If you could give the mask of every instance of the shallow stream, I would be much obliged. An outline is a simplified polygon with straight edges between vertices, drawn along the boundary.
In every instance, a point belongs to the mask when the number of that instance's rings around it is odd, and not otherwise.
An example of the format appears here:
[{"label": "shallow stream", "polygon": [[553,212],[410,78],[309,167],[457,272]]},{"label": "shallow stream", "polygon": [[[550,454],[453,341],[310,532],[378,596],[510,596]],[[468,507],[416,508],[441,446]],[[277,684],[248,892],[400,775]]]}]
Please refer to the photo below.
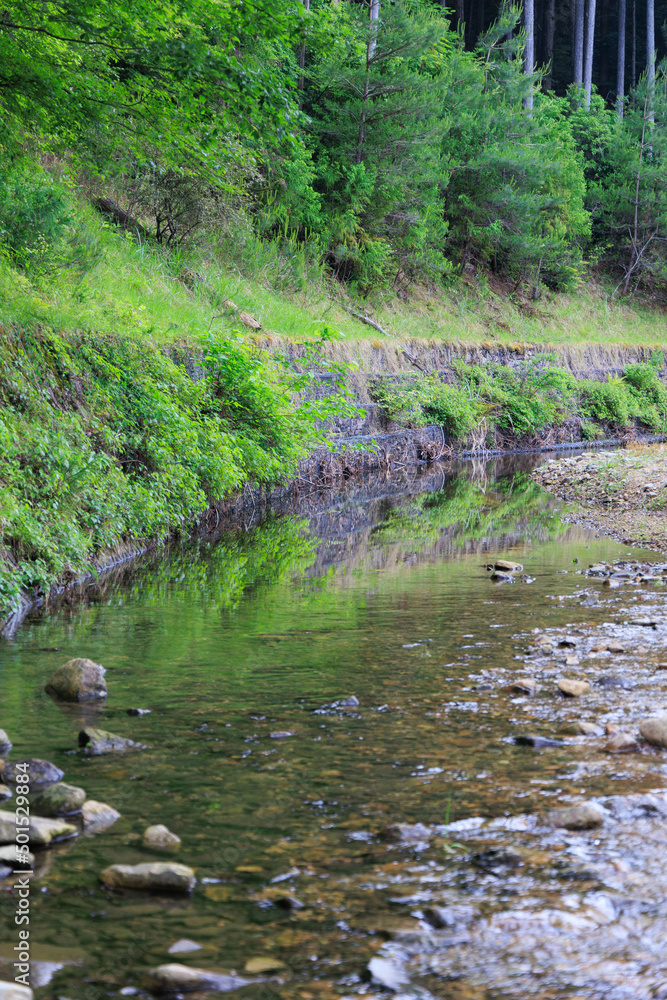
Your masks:
[{"label": "shallow stream", "polygon": [[[123,814],[109,830],[61,844],[41,856],[31,893],[31,938],[37,996],[84,1000],[146,993],[141,980],[147,968],[168,962],[237,973],[253,981],[233,996],[306,1000],[385,995],[481,1000],[496,998],[667,998],[667,750],[606,753],[605,723],[633,732],[640,719],[667,709],[667,598],[657,584],[610,587],[582,573],[589,564],[626,558],[629,548],[561,521],[558,504],[529,481],[517,463],[459,466],[413,482],[403,495],[344,493],[321,506],[312,518],[287,516],[186,548],[139,570],[127,586],[100,591],[88,602],[27,620],[10,642],[0,640],[0,724],[15,742],[10,759],[44,757],[65,770],[65,779]],[[144,828],[162,822],[183,839],[175,859],[197,869],[193,895],[181,898],[102,888],[97,877],[106,865],[158,859],[140,845]],[[103,708],[58,706],[44,692],[44,684],[61,662],[81,655],[106,666],[109,697]],[[555,829],[538,820],[552,807],[595,798],[604,805],[606,822],[593,832]],[[150,746],[132,754],[89,757],[75,748],[82,720]],[[0,978],[10,979],[16,898],[9,881],[0,898]],[[532,582],[493,583],[486,566],[499,557],[520,561]],[[555,686],[559,676],[589,679],[591,694],[564,699]],[[249,959],[272,958],[285,966],[260,976],[243,973]],[[429,828],[402,844],[386,828],[400,822]],[[556,737],[562,745],[541,749],[513,743],[516,735]],[[512,689],[513,678],[536,677],[540,690],[532,697]],[[184,937],[201,946],[197,951],[170,956],[169,947]],[[553,638],[554,650],[544,657],[534,645],[538,630]],[[621,639],[625,653],[590,652],[608,639]],[[580,719],[600,725],[599,735],[575,735]],[[326,707],[355,695],[359,705]],[[633,558],[658,561],[652,553],[634,551]],[[137,706],[151,711],[139,717],[126,714]],[[635,685],[608,685],[608,675]],[[628,625],[642,616],[654,625]],[[569,634],[576,645],[557,646]]]}]

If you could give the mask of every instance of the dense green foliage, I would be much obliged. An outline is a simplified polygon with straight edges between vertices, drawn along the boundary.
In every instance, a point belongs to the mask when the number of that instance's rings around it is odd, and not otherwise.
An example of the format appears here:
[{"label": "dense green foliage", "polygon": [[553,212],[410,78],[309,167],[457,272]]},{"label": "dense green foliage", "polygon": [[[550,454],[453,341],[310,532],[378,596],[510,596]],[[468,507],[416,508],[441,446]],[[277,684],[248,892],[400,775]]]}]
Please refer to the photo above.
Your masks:
[{"label": "dense green foliage", "polygon": [[320,438],[315,421],[340,406],[337,394],[316,407],[294,407],[292,399],[307,381],[240,342],[209,338],[204,351],[205,378],[194,382],[184,367],[144,338],[79,334],[63,337],[50,330],[3,330],[0,342],[0,538],[0,611],[16,605],[21,587],[47,592],[57,578],[92,569],[95,556],[131,543],[151,542],[192,526],[213,503],[250,479],[271,482],[290,473],[299,457]]},{"label": "dense green foliage", "polygon": [[520,438],[536,434],[571,417],[583,418],[585,434],[591,438],[602,436],[602,426],[613,431],[638,424],[653,431],[664,432],[667,425],[667,387],[658,377],[657,371],[663,364],[662,355],[656,353],[650,362],[628,365],[622,377],[609,377],[607,381],[576,379],[569,373],[553,365],[553,359],[548,356],[537,356],[520,369],[494,364],[486,366],[455,362],[456,385],[444,385],[437,376],[418,377],[399,383],[378,380],[374,387],[374,396],[388,415],[401,422],[417,425],[437,423],[443,426],[452,438],[464,438],[473,432],[492,433],[495,428]]},{"label": "dense green foliage", "polygon": [[520,5],[487,3],[481,10],[482,33],[461,35],[447,10],[426,0],[381,2],[378,21],[369,21],[369,4],[314,0],[309,9],[294,0],[280,0],[268,7],[255,0],[179,0],[157,6],[154,0],[66,0],[47,4],[10,0],[0,19],[0,244],[22,267],[34,268],[68,223],[56,191],[34,181],[36,159],[91,195],[113,196],[135,221],[129,225],[172,247],[198,234],[216,254],[232,256],[235,233],[277,242],[317,263],[359,295],[392,281],[452,282],[456,275],[489,269],[538,295],[541,282],[558,289],[574,288],[588,261],[601,261],[614,272],[618,294],[667,288],[664,134],[667,117],[664,67],[658,66],[655,86],[641,80],[628,100],[624,119],[595,94],[588,108],[577,89],[541,92],[544,71],[524,74]]}]

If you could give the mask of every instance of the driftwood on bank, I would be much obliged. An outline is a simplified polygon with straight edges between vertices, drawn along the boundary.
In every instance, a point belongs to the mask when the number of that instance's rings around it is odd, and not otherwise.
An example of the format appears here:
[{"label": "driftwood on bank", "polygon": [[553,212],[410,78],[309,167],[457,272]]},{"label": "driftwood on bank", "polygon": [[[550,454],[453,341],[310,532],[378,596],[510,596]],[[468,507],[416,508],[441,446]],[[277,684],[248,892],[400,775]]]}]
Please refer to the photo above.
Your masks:
[{"label": "driftwood on bank", "polygon": [[93,200],[93,205],[100,213],[108,218],[121,228],[134,232],[143,240],[150,238],[150,233],[147,228],[135,218],[131,216],[110,198],[99,197]]},{"label": "driftwood on bank", "polygon": [[343,309],[359,321],[373,328],[385,336],[392,336],[377,323],[366,316],[353,310],[344,304],[340,303]]}]

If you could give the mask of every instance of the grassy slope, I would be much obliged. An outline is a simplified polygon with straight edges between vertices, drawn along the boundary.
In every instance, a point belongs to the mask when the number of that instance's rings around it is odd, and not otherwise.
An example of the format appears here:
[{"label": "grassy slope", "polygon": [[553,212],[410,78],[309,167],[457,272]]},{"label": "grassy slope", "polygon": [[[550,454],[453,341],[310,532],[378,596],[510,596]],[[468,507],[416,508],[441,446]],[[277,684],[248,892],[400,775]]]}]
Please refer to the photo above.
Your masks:
[{"label": "grassy slope", "polygon": [[[290,260],[266,243],[245,240],[233,254],[209,246],[171,255],[137,243],[105,226],[91,209],[81,207],[72,241],[87,245],[89,262],[83,275],[73,267],[52,265],[35,282],[0,261],[0,322],[24,324],[42,323],[62,329],[92,329],[106,332],[135,330],[162,343],[195,343],[206,330],[247,332],[236,315],[223,305],[227,298],[261,322],[263,335],[291,340],[311,339],[326,323],[347,340],[387,343],[383,335],[353,318],[332,296],[318,270],[295,257]],[[394,338],[423,338],[443,342],[541,342],[555,345],[608,344],[667,344],[666,312],[646,304],[610,302],[606,289],[591,281],[575,294],[544,294],[536,303],[518,302],[488,287],[461,282],[449,291],[430,292],[423,288],[411,289],[407,299],[388,289],[353,307],[370,315]]]}]

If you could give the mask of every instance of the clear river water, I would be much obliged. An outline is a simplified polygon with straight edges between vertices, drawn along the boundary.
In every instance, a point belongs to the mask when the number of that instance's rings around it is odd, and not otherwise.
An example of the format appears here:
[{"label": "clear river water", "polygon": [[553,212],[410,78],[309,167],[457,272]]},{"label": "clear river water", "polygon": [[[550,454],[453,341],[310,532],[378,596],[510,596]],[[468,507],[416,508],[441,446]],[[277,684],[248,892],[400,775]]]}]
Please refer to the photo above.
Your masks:
[{"label": "clear river water", "polygon": [[[591,563],[629,558],[628,547],[563,521],[560,505],[526,478],[526,459],[445,467],[391,489],[354,487],[290,514],[184,547],[139,567],[122,585],[99,586],[86,601],[28,618],[11,639],[0,640],[0,724],[14,740],[10,758],[44,757],[65,770],[65,780],[119,810],[122,817],[106,831],[77,837],[39,854],[31,891],[32,977],[38,997],[83,1000],[147,994],[145,970],[169,962],[237,974],[250,981],[232,994],[250,1000],[332,1000],[339,997],[546,998],[656,1000],[667,995],[667,751],[606,752],[605,724],[633,732],[641,718],[666,709],[667,601],[659,585],[606,586],[583,572]],[[103,888],[98,873],[109,864],[166,859],[141,845],[144,828],[162,822],[183,840],[173,859],[197,870],[194,893],[181,897]],[[59,706],[43,691],[50,674],[70,657],[88,657],[106,667],[109,695],[103,706]],[[555,829],[540,819],[550,808],[593,799],[604,805],[605,823],[591,832]],[[83,720],[148,745],[142,752],[91,757],[76,747]],[[0,884],[0,979],[12,979],[16,894],[11,879]],[[530,582],[494,583],[486,567],[500,557],[521,562]],[[588,678],[592,691],[581,698],[562,698],[555,685],[560,676]],[[560,743],[542,749],[513,742],[527,733],[554,738]],[[526,674],[539,682],[532,697],[511,685]],[[591,649],[611,639],[623,642],[623,654]],[[200,948],[170,955],[172,945],[185,937]],[[597,724],[598,734],[577,735],[581,719]],[[262,975],[243,972],[257,958],[267,959]],[[540,634],[553,640],[549,656],[534,645]],[[396,824],[424,824],[423,833],[389,829]],[[653,553],[631,551],[634,559],[658,561]]]}]

